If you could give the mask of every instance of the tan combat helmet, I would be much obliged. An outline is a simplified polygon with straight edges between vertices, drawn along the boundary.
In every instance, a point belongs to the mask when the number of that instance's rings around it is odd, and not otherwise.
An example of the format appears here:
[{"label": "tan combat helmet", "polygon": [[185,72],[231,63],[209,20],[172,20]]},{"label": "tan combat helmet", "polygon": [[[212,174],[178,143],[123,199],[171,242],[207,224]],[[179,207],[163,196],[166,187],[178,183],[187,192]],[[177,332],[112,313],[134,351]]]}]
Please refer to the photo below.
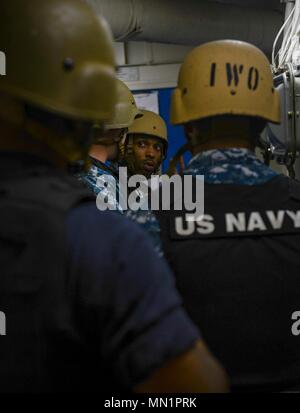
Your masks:
[{"label": "tan combat helmet", "polygon": [[[54,0],[48,1],[32,0],[28,1],[18,0],[0,1],[0,50],[5,53],[7,66],[6,76],[0,76],[0,91],[22,103],[30,104],[47,112],[73,120],[106,122],[113,117],[116,98],[116,85],[114,51],[111,34],[106,22],[95,15],[92,10],[83,0]],[[66,149],[71,158],[78,156],[71,153],[70,141],[63,148],[63,142],[55,142],[55,136],[49,139],[49,134],[45,133],[47,144],[63,154]]]},{"label": "tan combat helmet", "polygon": [[115,108],[115,114],[113,118],[106,124],[106,129],[120,129],[127,128],[132,125],[136,117],[140,117],[143,116],[141,112],[137,107],[134,97],[132,93],[125,83],[118,79],[117,80],[117,102]]},{"label": "tan combat helmet", "polygon": [[252,45],[244,42],[231,40],[223,40],[207,43],[196,48],[189,53],[181,67],[177,87],[173,93],[171,105],[171,123],[177,125],[204,118],[226,114],[258,117],[268,121],[276,123],[280,123],[280,106],[279,95],[273,87],[273,82],[269,62],[267,58],[259,49]]},{"label": "tan combat helmet", "polygon": [[162,117],[154,112],[146,110],[140,110],[143,116],[134,120],[133,124],[129,127],[127,137],[128,143],[126,147],[130,146],[130,138],[135,135],[138,134],[148,135],[153,137],[158,138],[163,141],[164,145],[164,157],[166,157],[167,150],[168,146],[167,129],[166,124]]}]

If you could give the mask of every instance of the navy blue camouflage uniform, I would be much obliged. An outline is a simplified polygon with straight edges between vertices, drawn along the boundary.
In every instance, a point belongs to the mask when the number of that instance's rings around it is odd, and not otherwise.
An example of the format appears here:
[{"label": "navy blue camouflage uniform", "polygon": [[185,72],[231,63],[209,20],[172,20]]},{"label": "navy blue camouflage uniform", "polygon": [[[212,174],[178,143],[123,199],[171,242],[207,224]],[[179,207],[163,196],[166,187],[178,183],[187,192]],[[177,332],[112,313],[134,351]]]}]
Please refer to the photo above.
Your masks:
[{"label": "navy blue camouflage uniform", "polygon": [[109,209],[120,213],[124,213],[119,200],[119,184],[113,171],[108,168],[104,163],[93,158],[91,158],[92,164],[88,172],[79,175],[78,177],[87,187],[91,191],[92,191],[97,197],[100,193],[103,200],[105,199],[105,202]]}]

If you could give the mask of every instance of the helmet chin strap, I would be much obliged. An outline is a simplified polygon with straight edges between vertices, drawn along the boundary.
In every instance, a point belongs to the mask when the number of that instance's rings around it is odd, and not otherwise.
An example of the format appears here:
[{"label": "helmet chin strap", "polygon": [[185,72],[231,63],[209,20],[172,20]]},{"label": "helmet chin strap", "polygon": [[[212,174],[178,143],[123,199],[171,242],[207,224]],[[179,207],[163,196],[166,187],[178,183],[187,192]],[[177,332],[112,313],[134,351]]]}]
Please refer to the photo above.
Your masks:
[{"label": "helmet chin strap", "polygon": [[118,146],[121,146],[123,141],[124,141],[124,135],[126,138],[127,128],[120,128],[120,132],[119,136],[114,137],[102,136],[105,131],[105,129],[94,125],[93,130],[93,134],[94,138],[93,143],[95,145],[110,146],[116,144],[118,144]]},{"label": "helmet chin strap", "polygon": [[192,143],[188,142],[186,143],[180,147],[176,153],[173,158],[170,159],[168,169],[166,173],[169,176],[171,176],[178,173],[177,168],[177,164],[180,167],[179,174],[182,174],[184,169],[183,155],[187,152],[191,150],[191,144]]}]

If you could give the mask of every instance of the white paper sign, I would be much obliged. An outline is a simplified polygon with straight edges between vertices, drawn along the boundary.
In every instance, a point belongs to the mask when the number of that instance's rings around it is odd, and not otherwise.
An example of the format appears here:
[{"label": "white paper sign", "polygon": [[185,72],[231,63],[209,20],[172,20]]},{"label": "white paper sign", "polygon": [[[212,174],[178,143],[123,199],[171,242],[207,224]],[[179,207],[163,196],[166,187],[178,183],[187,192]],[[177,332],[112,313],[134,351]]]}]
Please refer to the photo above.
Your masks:
[{"label": "white paper sign", "polygon": [[159,114],[159,106],[158,93],[156,90],[155,92],[143,93],[135,93],[134,96],[138,108],[152,111],[158,114]]},{"label": "white paper sign", "polygon": [[124,82],[135,82],[139,80],[139,68],[135,67],[122,67],[117,69],[117,77]]}]

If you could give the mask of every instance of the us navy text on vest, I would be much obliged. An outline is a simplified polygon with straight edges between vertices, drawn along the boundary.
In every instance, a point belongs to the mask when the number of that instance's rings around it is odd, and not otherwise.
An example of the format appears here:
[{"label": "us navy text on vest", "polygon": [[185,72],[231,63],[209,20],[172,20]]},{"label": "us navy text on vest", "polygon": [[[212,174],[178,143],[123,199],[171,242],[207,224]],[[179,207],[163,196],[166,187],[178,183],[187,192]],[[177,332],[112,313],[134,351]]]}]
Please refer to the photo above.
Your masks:
[{"label": "us navy text on vest", "polygon": [[175,238],[179,238],[205,236],[223,236],[246,235],[280,232],[278,233],[296,232],[300,231],[300,210],[293,211],[280,209],[280,210],[251,211],[227,212],[220,214],[205,214],[197,218],[191,214],[184,214],[177,216],[171,218],[171,235]]}]

